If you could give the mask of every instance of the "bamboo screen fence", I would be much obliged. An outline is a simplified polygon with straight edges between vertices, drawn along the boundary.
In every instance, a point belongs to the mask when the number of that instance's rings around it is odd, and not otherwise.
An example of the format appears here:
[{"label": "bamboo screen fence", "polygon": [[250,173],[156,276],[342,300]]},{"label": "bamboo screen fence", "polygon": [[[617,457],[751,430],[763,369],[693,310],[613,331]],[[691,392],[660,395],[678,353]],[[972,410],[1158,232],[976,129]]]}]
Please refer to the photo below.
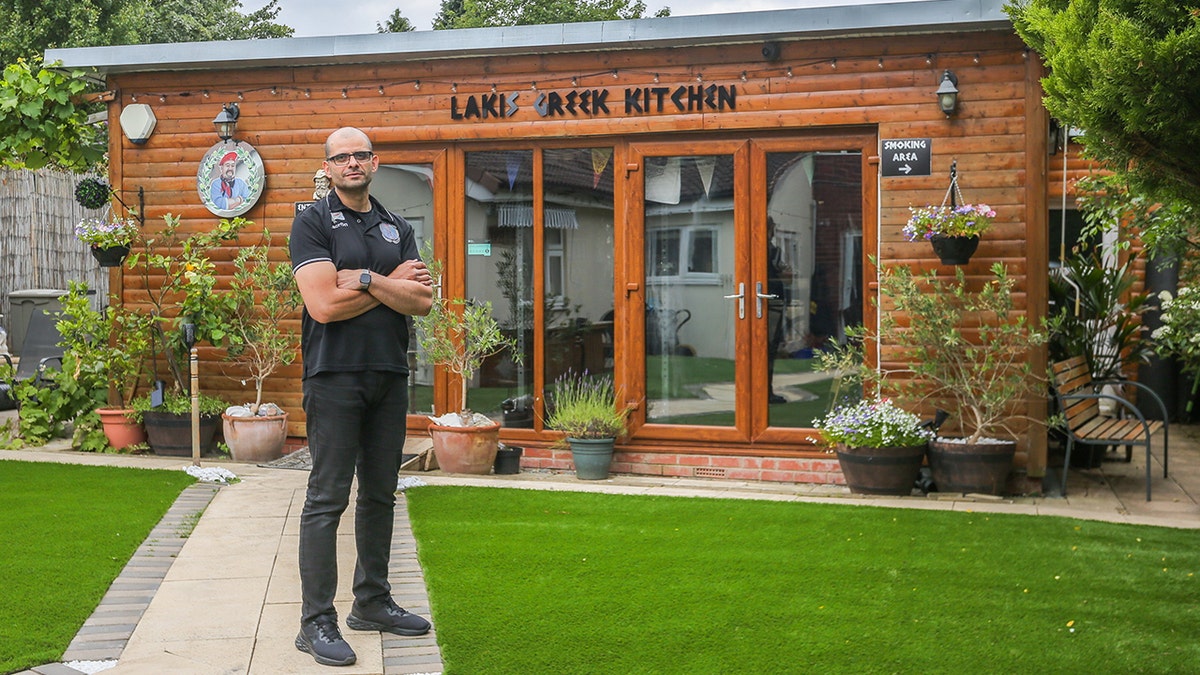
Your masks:
[{"label": "bamboo screen fence", "polygon": [[[0,170],[0,314],[4,315],[0,322],[12,338],[14,317],[9,295],[15,291],[42,289],[67,289],[70,281],[81,281],[96,291],[96,305],[106,304],[109,274],[107,268],[100,268],[86,245],[74,236],[74,226],[85,216],[104,216],[105,210],[85,210],[74,198],[75,187],[82,175],[43,169],[35,171]],[[15,351],[16,345],[8,344],[9,351]]]}]

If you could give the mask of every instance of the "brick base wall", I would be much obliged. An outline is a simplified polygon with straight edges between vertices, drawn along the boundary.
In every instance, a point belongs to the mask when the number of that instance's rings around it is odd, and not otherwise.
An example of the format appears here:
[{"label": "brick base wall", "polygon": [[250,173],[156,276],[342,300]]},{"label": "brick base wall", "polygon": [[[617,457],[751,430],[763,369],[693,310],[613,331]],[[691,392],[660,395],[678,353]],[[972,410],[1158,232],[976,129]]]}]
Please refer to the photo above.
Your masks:
[{"label": "brick base wall", "polygon": [[[776,482],[845,485],[845,480],[838,462],[832,456],[828,459],[760,457],[746,457],[742,456],[628,452],[616,451],[610,471],[618,474]],[[548,469],[558,471],[573,471],[570,449],[525,447],[520,466],[524,469]]]}]

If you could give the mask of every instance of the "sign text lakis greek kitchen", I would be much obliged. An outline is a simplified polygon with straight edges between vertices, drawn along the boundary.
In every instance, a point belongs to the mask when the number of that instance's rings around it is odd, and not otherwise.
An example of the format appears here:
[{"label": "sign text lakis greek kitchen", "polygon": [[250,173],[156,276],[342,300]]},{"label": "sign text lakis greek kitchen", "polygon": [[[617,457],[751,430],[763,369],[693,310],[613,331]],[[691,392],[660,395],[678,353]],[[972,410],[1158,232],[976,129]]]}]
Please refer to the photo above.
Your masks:
[{"label": "sign text lakis greek kitchen", "polygon": [[642,114],[722,112],[736,110],[736,85],[714,85],[671,86],[661,86],[626,88],[622,104],[616,104],[608,89],[574,89],[566,91],[502,92],[450,97],[450,117],[455,120],[482,120],[510,118],[529,108],[542,118],[613,115],[612,108],[623,109],[623,115],[638,115]]}]

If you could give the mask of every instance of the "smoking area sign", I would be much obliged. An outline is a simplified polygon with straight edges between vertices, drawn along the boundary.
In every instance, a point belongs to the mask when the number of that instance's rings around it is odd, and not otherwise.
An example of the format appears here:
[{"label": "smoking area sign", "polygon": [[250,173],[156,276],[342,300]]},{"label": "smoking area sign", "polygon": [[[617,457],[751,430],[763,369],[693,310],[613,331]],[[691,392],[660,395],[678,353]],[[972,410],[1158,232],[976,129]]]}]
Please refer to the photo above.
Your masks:
[{"label": "smoking area sign", "polygon": [[889,177],[927,176],[931,175],[931,138],[911,138],[909,139],[883,139],[881,153],[881,168],[882,176]]}]

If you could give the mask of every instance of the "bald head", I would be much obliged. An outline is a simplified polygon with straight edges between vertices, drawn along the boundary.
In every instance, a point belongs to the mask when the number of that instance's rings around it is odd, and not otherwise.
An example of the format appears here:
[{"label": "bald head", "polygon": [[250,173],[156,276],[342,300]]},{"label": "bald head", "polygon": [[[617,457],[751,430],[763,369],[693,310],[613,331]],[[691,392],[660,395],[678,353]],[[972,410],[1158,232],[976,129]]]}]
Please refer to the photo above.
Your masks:
[{"label": "bald head", "polygon": [[368,136],[362,131],[353,127],[343,127],[333,132],[327,139],[324,148],[326,157],[332,155],[331,146],[338,141],[352,140],[364,142],[367,150],[373,150],[373,147]]}]

